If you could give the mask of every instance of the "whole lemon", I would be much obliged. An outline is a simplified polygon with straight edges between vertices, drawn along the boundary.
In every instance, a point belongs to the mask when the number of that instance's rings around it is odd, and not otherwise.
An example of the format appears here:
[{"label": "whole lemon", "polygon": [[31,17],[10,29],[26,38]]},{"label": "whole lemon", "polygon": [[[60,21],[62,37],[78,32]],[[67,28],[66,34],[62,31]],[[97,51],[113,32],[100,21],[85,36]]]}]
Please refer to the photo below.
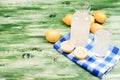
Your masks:
[{"label": "whole lemon", "polygon": [[91,23],[94,23],[95,21],[94,16],[91,16]]},{"label": "whole lemon", "polygon": [[107,18],[106,14],[102,11],[101,10],[97,10],[95,11],[94,12],[94,16],[95,20],[99,23],[104,23],[105,22]]},{"label": "whole lemon", "polygon": [[53,43],[57,42],[60,38],[60,33],[56,30],[48,30],[45,34],[45,36],[46,40],[52,43]]},{"label": "whole lemon", "polygon": [[90,30],[90,32],[94,34],[95,32],[99,30],[103,30],[105,28],[103,26],[97,23],[91,23]]},{"label": "whole lemon", "polygon": [[62,21],[67,25],[71,25],[72,14],[68,14],[64,17],[63,17]]}]

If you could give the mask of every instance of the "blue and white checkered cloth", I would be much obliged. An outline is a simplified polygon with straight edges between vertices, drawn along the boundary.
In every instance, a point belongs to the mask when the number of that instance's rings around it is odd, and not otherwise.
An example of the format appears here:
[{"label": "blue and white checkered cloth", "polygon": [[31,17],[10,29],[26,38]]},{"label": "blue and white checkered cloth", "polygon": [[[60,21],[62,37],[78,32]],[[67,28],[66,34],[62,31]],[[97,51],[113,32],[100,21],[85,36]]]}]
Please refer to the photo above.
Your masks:
[{"label": "blue and white checkered cloth", "polygon": [[[119,62],[120,58],[120,49],[114,46],[110,45],[109,48],[108,52],[107,53],[108,55],[102,60],[100,60],[93,56],[89,56],[87,59],[83,60],[79,60],[75,57],[74,57],[73,53],[68,54],[64,52],[60,49],[60,45],[62,42],[70,39],[70,33],[67,34],[67,35],[62,38],[54,44],[54,48],[63,55],[68,58],[72,61],[79,65],[86,70],[90,71],[91,73],[100,78],[101,78],[108,72]],[[88,53],[92,54],[92,51],[94,39],[94,36],[91,32],[89,35],[88,43],[85,48],[87,49]]]}]

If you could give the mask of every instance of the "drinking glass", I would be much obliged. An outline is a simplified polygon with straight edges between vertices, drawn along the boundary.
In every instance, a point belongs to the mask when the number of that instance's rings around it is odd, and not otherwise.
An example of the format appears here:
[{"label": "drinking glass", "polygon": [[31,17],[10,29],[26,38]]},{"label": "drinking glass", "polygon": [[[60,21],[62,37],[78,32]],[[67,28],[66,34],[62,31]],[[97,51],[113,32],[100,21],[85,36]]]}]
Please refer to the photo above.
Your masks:
[{"label": "drinking glass", "polygon": [[90,17],[89,12],[90,8],[89,3],[86,2],[82,0],[79,1],[75,3],[74,3],[73,7],[74,5],[75,12],[72,17],[71,26],[71,34],[70,39],[74,44],[76,47],[81,46],[81,47],[85,47],[88,41],[89,32],[90,28],[90,24],[91,16]]},{"label": "drinking glass", "polygon": [[100,30],[96,32],[94,38],[93,51],[93,52],[96,57],[103,58],[106,56],[109,46],[112,34],[108,31],[106,30]]}]

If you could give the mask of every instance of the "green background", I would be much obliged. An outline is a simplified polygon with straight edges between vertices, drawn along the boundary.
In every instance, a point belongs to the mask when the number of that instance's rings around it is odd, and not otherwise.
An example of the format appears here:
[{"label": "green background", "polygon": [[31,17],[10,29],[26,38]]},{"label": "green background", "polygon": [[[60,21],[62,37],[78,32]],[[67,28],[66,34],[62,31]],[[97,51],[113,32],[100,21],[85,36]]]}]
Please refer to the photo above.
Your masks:
[{"label": "green background", "polygon": [[[65,35],[70,31],[70,27],[65,25],[61,20],[65,15],[70,13],[73,14],[74,10],[72,4],[77,1],[75,0],[0,0],[0,80],[98,80],[100,79],[96,77],[90,73],[75,64],[62,55],[57,52],[53,47],[52,43],[47,42],[44,36],[45,32],[51,29],[55,29],[59,31],[61,35],[61,37]],[[102,24],[106,30],[108,30],[112,33],[112,37],[111,44],[120,47],[120,0],[87,0],[91,5],[91,14],[92,14],[94,10],[102,10],[106,13],[108,17],[107,21],[103,24]],[[120,78],[120,63],[119,63],[102,79],[105,80],[119,80]]]}]

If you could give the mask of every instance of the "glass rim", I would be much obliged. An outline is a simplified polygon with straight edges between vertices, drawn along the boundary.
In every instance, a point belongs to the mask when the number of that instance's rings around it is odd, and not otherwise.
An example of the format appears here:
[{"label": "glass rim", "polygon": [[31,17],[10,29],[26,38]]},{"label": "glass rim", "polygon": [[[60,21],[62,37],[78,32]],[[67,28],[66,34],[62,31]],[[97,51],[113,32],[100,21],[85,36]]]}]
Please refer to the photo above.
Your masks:
[{"label": "glass rim", "polygon": [[[96,30],[95,36],[104,36],[104,35],[99,34],[99,33],[103,33],[101,34],[106,33],[105,35],[109,35],[108,36],[109,39],[110,38],[112,37],[112,33],[111,33],[107,30],[98,30],[97,32]],[[106,37],[107,37],[107,36],[105,36]]]}]

